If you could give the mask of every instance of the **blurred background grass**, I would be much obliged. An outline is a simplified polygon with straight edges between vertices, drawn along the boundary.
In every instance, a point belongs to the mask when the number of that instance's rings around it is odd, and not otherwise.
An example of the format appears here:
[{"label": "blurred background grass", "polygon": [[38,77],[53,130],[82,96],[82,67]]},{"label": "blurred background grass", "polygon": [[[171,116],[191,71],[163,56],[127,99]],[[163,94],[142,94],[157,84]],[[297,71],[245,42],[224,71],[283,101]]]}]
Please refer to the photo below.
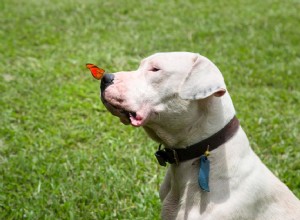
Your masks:
[{"label": "blurred background grass", "polygon": [[141,59],[158,51],[187,51],[198,52],[210,58],[222,71],[242,125],[247,132],[253,148],[268,167],[300,198],[300,152],[299,123],[300,93],[299,89],[300,49],[299,38],[300,0],[282,1],[276,0],[254,1],[239,0],[217,1],[149,1],[51,0],[1,0],[0,5],[0,192],[0,219],[160,219],[160,202],[158,196],[158,187],[164,174],[164,168],[158,168],[153,154],[157,147],[141,130],[122,125],[106,111],[99,100],[99,82],[93,79],[85,68],[87,62],[95,63],[110,72],[136,69]]}]

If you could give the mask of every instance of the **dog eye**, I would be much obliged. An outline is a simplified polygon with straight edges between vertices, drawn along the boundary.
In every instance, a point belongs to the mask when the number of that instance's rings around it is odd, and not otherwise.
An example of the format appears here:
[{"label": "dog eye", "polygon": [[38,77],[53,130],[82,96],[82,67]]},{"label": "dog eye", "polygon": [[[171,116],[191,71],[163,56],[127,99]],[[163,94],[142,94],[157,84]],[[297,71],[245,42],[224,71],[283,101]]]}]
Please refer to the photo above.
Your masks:
[{"label": "dog eye", "polygon": [[152,67],[150,70],[150,71],[155,72],[159,71],[160,69],[156,67]]}]

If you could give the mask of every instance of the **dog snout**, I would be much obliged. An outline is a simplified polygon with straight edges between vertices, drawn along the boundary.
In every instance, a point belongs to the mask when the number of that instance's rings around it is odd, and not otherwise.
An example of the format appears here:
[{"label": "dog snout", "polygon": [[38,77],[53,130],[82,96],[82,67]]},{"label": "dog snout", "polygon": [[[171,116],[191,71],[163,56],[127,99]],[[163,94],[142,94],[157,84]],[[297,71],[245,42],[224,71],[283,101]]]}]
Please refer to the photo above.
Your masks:
[{"label": "dog snout", "polygon": [[101,92],[103,92],[109,85],[113,84],[114,79],[114,75],[112,74],[105,74],[102,79],[101,82]]}]

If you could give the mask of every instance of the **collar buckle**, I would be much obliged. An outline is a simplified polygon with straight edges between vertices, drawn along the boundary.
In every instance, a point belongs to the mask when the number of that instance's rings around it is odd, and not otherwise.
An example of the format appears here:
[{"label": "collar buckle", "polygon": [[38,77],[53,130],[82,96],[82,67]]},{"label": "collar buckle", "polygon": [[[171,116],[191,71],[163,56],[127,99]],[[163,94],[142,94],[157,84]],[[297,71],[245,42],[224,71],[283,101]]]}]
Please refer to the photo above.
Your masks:
[{"label": "collar buckle", "polygon": [[166,162],[168,162],[168,155],[166,151],[165,150],[161,150],[161,145],[160,143],[158,151],[155,154],[156,158],[158,162],[161,166],[166,166]]},{"label": "collar buckle", "polygon": [[155,154],[156,158],[158,162],[161,166],[166,166],[166,164],[167,162],[171,164],[176,163],[174,164],[178,165],[180,161],[179,160],[177,152],[175,149],[168,149],[170,148],[161,149],[161,145],[160,143],[158,151]]},{"label": "collar buckle", "polygon": [[165,154],[166,152],[162,150],[160,150],[156,152],[155,155],[158,162],[160,166],[166,166],[166,161],[167,163],[165,156]]}]

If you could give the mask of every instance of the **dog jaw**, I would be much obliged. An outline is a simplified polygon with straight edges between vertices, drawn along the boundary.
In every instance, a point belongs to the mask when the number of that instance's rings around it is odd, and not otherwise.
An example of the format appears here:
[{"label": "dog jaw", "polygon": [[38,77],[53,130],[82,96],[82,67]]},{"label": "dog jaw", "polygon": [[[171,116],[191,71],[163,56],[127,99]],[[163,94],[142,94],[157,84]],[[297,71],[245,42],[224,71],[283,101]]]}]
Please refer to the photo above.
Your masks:
[{"label": "dog jaw", "polygon": [[135,108],[129,105],[125,105],[123,100],[121,101],[117,99],[112,98],[110,95],[106,96],[102,93],[101,98],[101,99],[103,103],[110,112],[115,116],[119,117],[120,121],[124,124],[127,125],[131,124],[132,126],[137,127],[144,126],[149,119],[151,114],[151,109],[145,106],[142,106],[142,108],[136,111],[137,110],[130,110]]}]

